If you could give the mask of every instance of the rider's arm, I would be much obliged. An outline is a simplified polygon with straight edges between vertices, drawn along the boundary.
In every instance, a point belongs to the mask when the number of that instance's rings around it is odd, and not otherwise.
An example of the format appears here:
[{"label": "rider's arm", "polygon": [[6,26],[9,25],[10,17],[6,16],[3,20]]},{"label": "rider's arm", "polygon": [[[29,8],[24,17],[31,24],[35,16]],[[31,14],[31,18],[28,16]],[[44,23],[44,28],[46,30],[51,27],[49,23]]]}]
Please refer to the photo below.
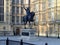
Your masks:
[{"label": "rider's arm", "polygon": [[23,8],[26,10],[25,6],[23,4]]},{"label": "rider's arm", "polygon": [[23,8],[26,10],[26,8],[24,6]]}]

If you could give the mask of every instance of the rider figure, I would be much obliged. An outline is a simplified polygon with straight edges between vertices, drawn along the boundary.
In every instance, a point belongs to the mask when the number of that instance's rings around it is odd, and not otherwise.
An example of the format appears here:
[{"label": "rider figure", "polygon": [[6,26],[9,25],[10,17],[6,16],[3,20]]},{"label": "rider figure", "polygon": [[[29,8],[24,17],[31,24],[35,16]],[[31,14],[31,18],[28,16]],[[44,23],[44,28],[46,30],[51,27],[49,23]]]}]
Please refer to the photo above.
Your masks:
[{"label": "rider figure", "polygon": [[25,10],[27,15],[30,15],[30,8],[28,6],[27,8],[23,7]]}]

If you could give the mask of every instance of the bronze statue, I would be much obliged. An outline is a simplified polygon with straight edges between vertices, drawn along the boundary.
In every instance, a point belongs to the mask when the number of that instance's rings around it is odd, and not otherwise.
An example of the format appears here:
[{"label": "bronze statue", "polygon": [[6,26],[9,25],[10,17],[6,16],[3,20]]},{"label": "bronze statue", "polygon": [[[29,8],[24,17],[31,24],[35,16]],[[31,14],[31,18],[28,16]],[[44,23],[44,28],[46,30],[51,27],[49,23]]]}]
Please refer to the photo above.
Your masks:
[{"label": "bronze statue", "polygon": [[30,12],[30,8],[28,6],[27,8],[23,7],[24,8],[26,12],[26,16],[23,17],[23,21],[25,25],[26,25],[28,21],[30,25],[30,22],[33,22],[35,20],[33,19],[35,15],[35,12]]}]

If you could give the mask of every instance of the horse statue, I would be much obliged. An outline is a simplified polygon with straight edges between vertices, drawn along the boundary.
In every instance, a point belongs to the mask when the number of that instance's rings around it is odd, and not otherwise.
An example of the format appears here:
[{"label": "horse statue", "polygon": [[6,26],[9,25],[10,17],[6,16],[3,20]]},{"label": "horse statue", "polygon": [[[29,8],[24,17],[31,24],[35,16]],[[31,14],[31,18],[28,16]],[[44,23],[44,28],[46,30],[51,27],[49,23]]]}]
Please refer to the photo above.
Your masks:
[{"label": "horse statue", "polygon": [[33,22],[35,20],[33,19],[35,15],[35,12],[31,11],[33,12],[30,12],[30,8],[28,7],[26,8],[22,7],[25,9],[26,13],[25,17],[24,15],[23,18],[24,25],[28,24],[27,23],[28,21],[30,26],[30,22]]}]

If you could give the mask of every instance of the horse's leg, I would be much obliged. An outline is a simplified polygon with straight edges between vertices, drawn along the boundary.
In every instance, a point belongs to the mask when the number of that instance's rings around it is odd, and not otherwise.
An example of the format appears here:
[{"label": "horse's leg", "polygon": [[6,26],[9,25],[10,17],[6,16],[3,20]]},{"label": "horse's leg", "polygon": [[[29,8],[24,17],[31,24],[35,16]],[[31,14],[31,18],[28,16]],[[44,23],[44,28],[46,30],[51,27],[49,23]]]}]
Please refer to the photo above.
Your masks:
[{"label": "horse's leg", "polygon": [[25,27],[25,20],[24,22],[24,29]]},{"label": "horse's leg", "polygon": [[26,28],[27,20],[26,22],[25,20],[25,30]]},{"label": "horse's leg", "polygon": [[30,26],[30,22],[29,20],[29,24]]},{"label": "horse's leg", "polygon": [[30,27],[30,20],[29,22],[29,29]]},{"label": "horse's leg", "polygon": [[[27,20],[26,23],[27,25]],[[25,26],[26,28],[26,25]]]},{"label": "horse's leg", "polygon": [[24,25],[24,29],[26,29],[26,25]]}]

